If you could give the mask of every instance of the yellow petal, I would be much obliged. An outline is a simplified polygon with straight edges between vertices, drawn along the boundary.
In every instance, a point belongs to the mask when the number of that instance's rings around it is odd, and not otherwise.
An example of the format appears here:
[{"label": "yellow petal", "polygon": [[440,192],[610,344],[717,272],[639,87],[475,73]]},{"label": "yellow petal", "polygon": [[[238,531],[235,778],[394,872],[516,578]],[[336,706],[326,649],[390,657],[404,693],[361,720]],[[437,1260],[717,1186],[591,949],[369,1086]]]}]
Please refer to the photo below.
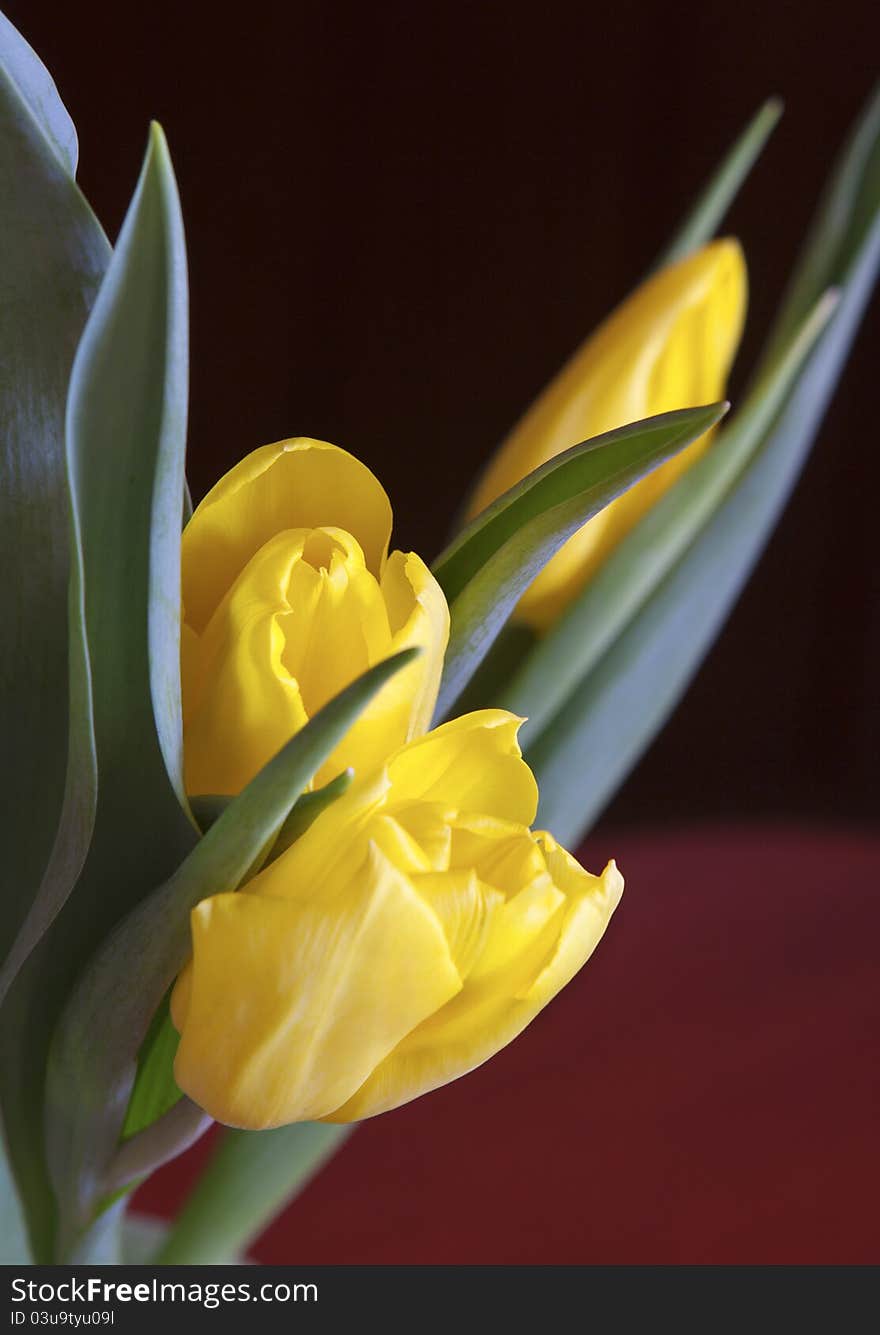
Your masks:
[{"label": "yellow petal", "polygon": [[[339,667],[345,669],[338,689],[352,681],[360,672],[396,652],[415,645],[423,650],[419,657],[398,673],[379,691],[316,776],[319,783],[326,782],[348,766],[362,777],[386,762],[389,755],[428,728],[435,707],[449,630],[449,613],[442,590],[430,571],[416,555],[393,552],[387,560],[380,587],[374,583],[375,595],[383,604],[384,636],[371,647],[369,662],[360,663],[351,651],[346,652],[346,639],[341,633],[335,654]],[[322,653],[330,654],[330,632],[316,639]],[[353,625],[348,632],[348,645],[354,646],[356,635]]]},{"label": "yellow petal", "polygon": [[182,588],[186,622],[200,633],[242,569],[262,546],[282,530],[330,525],[347,530],[356,538],[364,552],[368,568],[379,579],[384,564],[392,525],[391,506],[385,491],[369,469],[345,451],[329,443],[299,437],[265,446],[251,453],[222,478],[199,505],[185,529],[182,542]]},{"label": "yellow petal", "polygon": [[528,829],[524,826],[490,817],[470,814],[466,816],[456,815],[451,832],[451,864],[456,867],[474,867],[482,881],[498,886],[506,893],[514,893],[521,887],[532,882],[546,872],[546,862],[540,847]]},{"label": "yellow petal", "polygon": [[550,872],[555,882],[567,895],[568,903],[554,955],[528,989],[523,1001],[539,1010],[571,980],[598,944],[622,895],[624,885],[623,878],[613,861],[609,862],[600,877],[592,876],[545,831],[536,836],[542,844]]},{"label": "yellow petal", "polygon": [[321,786],[349,766],[365,776],[429,723],[435,703],[448,632],[448,613],[443,592],[417,556],[392,553],[381,582],[368,570],[359,543],[344,530],[327,526],[317,529],[291,529],[275,535],[250,559],[222,600],[200,636],[185,626],[182,660],[186,784],[190,793],[237,793],[304,723],[363,672],[401,648],[417,644],[424,652],[380,691],[319,770],[314,781]]},{"label": "yellow petal", "polygon": [[374,848],[356,884],[338,884],[332,893],[306,905],[250,893],[223,894],[202,902],[192,914],[194,955],[190,998],[175,1064],[175,1078],[180,1088],[217,1120],[230,1125],[258,1129],[322,1117],[348,1099],[403,1037],[459,991],[462,985],[437,916],[402,875]]},{"label": "yellow petal", "polygon": [[453,834],[450,822],[455,816],[455,812],[442,804],[417,801],[400,806],[395,804],[395,823],[405,829],[421,850],[433,871],[448,871],[451,865]]},{"label": "yellow petal", "polygon": [[463,812],[476,812],[528,826],[535,817],[538,795],[535,780],[522,758],[516,735],[522,720],[502,710],[482,710],[456,718],[411,743],[389,761],[388,771],[391,782],[390,803],[417,800],[442,804]]},{"label": "yellow petal", "polygon": [[189,794],[209,793],[236,794],[308,719],[298,684],[284,663],[285,637],[281,622],[290,609],[286,593],[292,569],[300,562],[304,532],[278,534],[251,560],[222,601],[203,634],[182,659],[186,711],[184,715],[185,782]]},{"label": "yellow petal", "polygon": [[390,785],[387,773],[380,768],[362,781],[356,780],[352,787],[318,816],[301,837],[247,885],[245,891],[304,904],[320,900],[329,885],[355,882],[360,874],[370,841],[372,823],[377,814],[383,811]]},{"label": "yellow petal", "polygon": [[[397,695],[411,700],[406,742],[429,730],[436,704],[450,628],[449,610],[443,591],[429,569],[416,554],[395,551],[389,557],[382,574],[381,587],[387,608],[392,638],[392,653],[413,646],[421,647],[423,651],[419,658],[393,678],[386,690],[392,687]],[[400,744],[392,741],[385,754]]]},{"label": "yellow petal", "polygon": [[460,993],[403,1039],[351,1098],[323,1120],[338,1122],[359,1120],[396,1107],[475,1069],[518,1035],[584,964],[600,939],[622,892],[622,879],[612,862],[599,878],[588,874],[546,835],[540,837],[553,878],[526,888],[493,917],[489,941],[481,961],[471,970]]},{"label": "yellow petal", "polygon": [[481,883],[473,870],[448,873],[430,873],[414,876],[413,882],[419,893],[431,907],[442,924],[456,968],[462,980],[466,980],[483,953],[497,918],[504,908],[504,897],[498,890]]},{"label": "yellow petal", "polygon": [[190,960],[178,976],[171,993],[170,1002],[170,1014],[172,1021],[179,1034],[183,1030],[189,1011],[192,989],[192,960]]},{"label": "yellow petal", "polygon": [[[713,402],[723,397],[729,370],[740,339],[746,305],[746,272],[742,252],[735,240],[718,240],[652,276],[635,291],[585,343],[538,398],[492,460],[471,501],[470,514],[475,514],[532,470],[578,442],[654,414]],[[707,446],[709,434],[631,488],[574,535],[538,577],[520,601],[518,616],[540,630],[552,624],[630,529]]]}]

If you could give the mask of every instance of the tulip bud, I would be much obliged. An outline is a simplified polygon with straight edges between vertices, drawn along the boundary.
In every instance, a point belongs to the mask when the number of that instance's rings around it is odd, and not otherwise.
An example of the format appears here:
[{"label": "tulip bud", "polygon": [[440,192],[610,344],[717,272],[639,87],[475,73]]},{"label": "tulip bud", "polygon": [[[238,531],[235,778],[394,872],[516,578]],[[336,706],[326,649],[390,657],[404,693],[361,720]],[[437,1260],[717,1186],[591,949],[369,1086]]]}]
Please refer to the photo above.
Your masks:
[{"label": "tulip bud", "polygon": [[[741,335],[746,305],[746,270],[739,243],[726,239],[712,243],[650,277],[587,340],[533,404],[493,458],[477,486],[468,510],[471,518],[534,469],[579,442],[655,414],[712,403],[724,397],[727,378]],[[570,539],[541,572],[520,600],[516,616],[539,631],[547,629],[573,600],[616,545],[681,474],[701,455],[712,435],[708,433],[621,495]]]},{"label": "tulip bud", "polygon": [[325,810],[302,837],[239,892],[206,898],[192,913],[193,958],[174,986],[171,1015],[181,1035],[175,1066],[177,1085],[217,1120],[239,1127],[264,1128],[302,1120],[353,1121],[396,1107],[475,1068],[514,1038],[577,972],[596,946],[619,900],[624,882],[611,862],[600,878],[589,874],[547,834],[529,831],[537,804],[537,787],[515,740],[520,720],[502,711],[488,710],[456,719],[400,749],[384,766]]},{"label": "tulip bud", "polygon": [[182,537],[183,618],[182,659],[185,777],[188,793],[236,794],[328,700],[370,667],[406,646],[422,646],[424,653],[383,688],[315,778],[319,785],[351,765],[359,772],[376,768],[392,750],[428,729],[436,700],[450,620],[443,593],[424,563],[414,553],[387,552],[392,512],[384,490],[369,470],[345,451],[319,441],[299,439],[264,447],[247,457],[216,485],[195,512]]}]

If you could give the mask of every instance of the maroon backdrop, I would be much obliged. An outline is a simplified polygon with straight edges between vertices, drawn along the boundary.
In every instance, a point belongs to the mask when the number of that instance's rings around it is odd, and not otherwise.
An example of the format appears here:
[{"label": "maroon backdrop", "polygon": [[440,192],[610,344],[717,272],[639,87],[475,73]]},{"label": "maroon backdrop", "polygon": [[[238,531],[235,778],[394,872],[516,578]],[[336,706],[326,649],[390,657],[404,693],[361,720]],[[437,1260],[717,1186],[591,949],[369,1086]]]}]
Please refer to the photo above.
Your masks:
[{"label": "maroon backdrop", "polygon": [[[680,831],[591,841],[590,861],[615,851],[630,878],[620,908],[593,960],[521,1038],[477,1072],[402,1109],[367,1122],[254,1248],[257,1258],[272,1263],[402,1263],[855,1264],[880,1262],[876,1209],[880,1180],[877,1140],[880,1082],[876,1048],[880,1011],[876,964],[880,919],[880,841],[849,835],[817,837],[800,829],[751,831],[713,828],[698,836]],[[153,1178],[136,1200],[144,1211],[168,1211],[180,1201],[208,1145]]]}]

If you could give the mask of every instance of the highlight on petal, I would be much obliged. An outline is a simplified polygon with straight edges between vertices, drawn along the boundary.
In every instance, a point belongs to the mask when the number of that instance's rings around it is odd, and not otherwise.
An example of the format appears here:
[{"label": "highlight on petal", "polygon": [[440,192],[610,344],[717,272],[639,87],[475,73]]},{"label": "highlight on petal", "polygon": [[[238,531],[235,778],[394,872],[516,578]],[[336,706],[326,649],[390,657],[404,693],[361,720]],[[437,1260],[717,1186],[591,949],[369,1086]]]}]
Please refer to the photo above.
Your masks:
[{"label": "highlight on petal", "polygon": [[528,826],[535,817],[538,799],[537,784],[522,758],[516,735],[523,720],[503,710],[488,709],[470,713],[447,722],[405,748],[389,761],[388,770],[392,788],[423,801],[444,803],[464,812],[479,812]]},{"label": "highlight on petal", "polygon": [[194,952],[189,999],[175,1065],[175,1079],[182,1090],[216,1119],[233,1126],[259,1129],[322,1117],[348,1098],[405,1034],[461,990],[461,982],[438,918],[409,883],[377,849],[371,847],[356,883],[329,886],[320,903],[301,904],[246,892],[214,896],[195,908],[192,919]]},{"label": "highlight on petal", "polygon": [[[723,238],[649,277],[587,340],[533,404],[491,461],[472,498],[468,513],[473,516],[529,472],[578,442],[657,413],[708,404],[723,397],[729,371],[740,340],[745,314],[747,287],[745,261],[737,241]],[[712,434],[708,433],[626,492],[575,534],[537,577],[519,604],[517,615],[539,630],[553,623],[612,550],[662,494],[705,449]]]},{"label": "highlight on petal", "polygon": [[379,581],[368,568],[361,546],[349,532],[333,526],[284,530],[270,538],[243,567],[199,635],[185,626],[182,659],[186,788],[191,793],[235,794],[267,763],[298,729],[365,670],[403,648],[416,645],[425,651],[379,693],[315,777],[319,786],[349,766],[365,774],[428,725],[435,704],[450,620],[442,590],[417,555],[393,552]]},{"label": "highlight on petal", "polygon": [[267,541],[284,530],[320,528],[329,524],[353,534],[364,553],[367,568],[379,579],[384,565],[392,527],[391,505],[386,493],[369,468],[345,450],[326,442],[305,438],[295,438],[258,448],[225,474],[200,503],[184,531],[182,543],[182,590],[186,621],[199,634],[243,568]]},{"label": "highlight on petal", "polygon": [[393,653],[413,645],[426,647],[422,656],[388,683],[412,701],[407,741],[426,732],[430,726],[437,701],[444,658],[450,634],[450,613],[442,589],[425,563],[416,554],[394,551],[389,557],[382,574],[381,587],[388,613]]}]

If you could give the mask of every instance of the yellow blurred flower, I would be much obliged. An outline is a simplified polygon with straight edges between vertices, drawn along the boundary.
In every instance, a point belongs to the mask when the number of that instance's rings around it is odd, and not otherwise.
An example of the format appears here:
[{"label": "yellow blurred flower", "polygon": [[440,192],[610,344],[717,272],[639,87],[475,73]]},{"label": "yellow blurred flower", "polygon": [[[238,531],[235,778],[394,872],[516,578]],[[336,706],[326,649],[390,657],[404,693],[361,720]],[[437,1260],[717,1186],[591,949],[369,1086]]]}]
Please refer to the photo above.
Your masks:
[{"label": "yellow blurred flower", "polygon": [[547,834],[530,832],[537,804],[537,787],[515,740],[520,720],[502,711],[485,711],[458,718],[405,747],[321,814],[303,836],[239,892],[218,894],[201,902],[192,913],[193,957],[172,992],[172,1015],[181,1037],[174,1069],[178,1086],[215,1118],[230,1125],[262,1129],[301,1120],[353,1121],[393,1108],[473,1070],[516,1036],[576,973],[595,948],[619,899],[624,882],[611,862],[599,878],[588,873]]},{"label": "yellow blurred flower", "polygon": [[[472,517],[538,466],[581,441],[655,414],[711,403],[722,398],[744,322],[747,287],[745,261],[737,241],[726,239],[714,242],[650,277],[599,327],[544,390],[495,455],[476,488],[468,510]],[[516,616],[540,631],[551,625],[580,591],[615,546],[707,446],[710,432],[623,494],[570,539],[533,582],[520,601]]]},{"label": "yellow blurred flower", "polygon": [[320,785],[348,766],[365,771],[382,764],[388,753],[430,727],[449,629],[448,611],[442,590],[418,555],[388,551],[392,520],[389,498],[369,469],[345,451],[324,442],[301,438],[259,448],[226,474],[199,505],[184,532],[182,546],[183,603],[182,656],[185,780],[189,794],[235,794],[326,702],[368,668],[405,646],[420,645],[424,652],[385,686],[315,778]]}]

